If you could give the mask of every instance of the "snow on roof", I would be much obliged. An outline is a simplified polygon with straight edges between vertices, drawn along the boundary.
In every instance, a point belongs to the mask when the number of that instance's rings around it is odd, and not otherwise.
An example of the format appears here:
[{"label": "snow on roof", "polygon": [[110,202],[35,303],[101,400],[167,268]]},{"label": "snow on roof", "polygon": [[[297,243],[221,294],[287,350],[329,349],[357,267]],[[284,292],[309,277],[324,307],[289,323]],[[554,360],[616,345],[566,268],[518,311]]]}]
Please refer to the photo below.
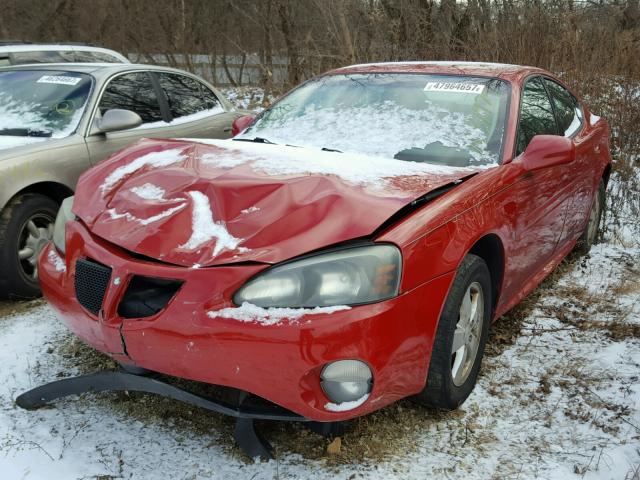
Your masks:
[{"label": "snow on roof", "polygon": [[394,62],[376,62],[350,65],[340,68],[339,70],[345,69],[365,67],[375,66],[414,65],[454,66],[482,67],[501,68],[508,68],[521,67],[520,65],[514,64],[487,62],[459,61],[398,61]]}]

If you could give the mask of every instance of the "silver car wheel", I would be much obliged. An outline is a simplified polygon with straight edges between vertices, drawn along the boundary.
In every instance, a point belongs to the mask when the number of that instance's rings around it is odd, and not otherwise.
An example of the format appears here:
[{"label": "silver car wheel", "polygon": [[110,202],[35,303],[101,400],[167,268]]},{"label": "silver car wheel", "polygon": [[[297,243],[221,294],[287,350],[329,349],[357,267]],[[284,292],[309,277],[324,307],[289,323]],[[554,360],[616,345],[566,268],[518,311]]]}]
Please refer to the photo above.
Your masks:
[{"label": "silver car wheel", "polygon": [[475,362],[480,342],[484,320],[484,296],[481,284],[477,282],[474,282],[469,285],[461,303],[459,318],[454,333],[452,345],[452,365],[451,372],[453,383],[459,387],[463,385],[469,376]]},{"label": "silver car wheel", "polygon": [[38,256],[46,244],[53,238],[54,220],[48,215],[39,213],[30,217],[24,225],[20,234],[20,239],[17,253],[20,265],[24,276],[34,282],[38,281],[38,271],[37,262]]}]

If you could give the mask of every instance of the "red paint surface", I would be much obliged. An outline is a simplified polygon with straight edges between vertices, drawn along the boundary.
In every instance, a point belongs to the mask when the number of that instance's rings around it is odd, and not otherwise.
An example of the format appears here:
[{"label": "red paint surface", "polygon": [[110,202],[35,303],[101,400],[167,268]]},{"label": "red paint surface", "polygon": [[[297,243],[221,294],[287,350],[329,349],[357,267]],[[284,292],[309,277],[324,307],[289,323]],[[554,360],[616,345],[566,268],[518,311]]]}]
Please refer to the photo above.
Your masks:
[{"label": "red paint surface", "polygon": [[249,115],[245,115],[234,120],[232,127],[232,137],[235,137],[237,135],[251,124],[256,117]]},{"label": "red paint surface", "polygon": [[[383,195],[375,194],[328,176],[266,177],[244,167],[223,171],[202,167],[201,154],[216,153],[215,147],[172,141],[146,141],[126,150],[84,176],[77,191],[75,209],[82,221],[67,224],[67,272],[59,272],[47,261],[48,247],[40,257],[40,275],[44,294],[73,331],[86,342],[122,361],[173,375],[247,390],[314,420],[340,420],[364,414],[423,389],[437,321],[457,266],[480,239],[489,236],[497,241],[504,256],[494,317],[498,318],[538,285],[572,248],[586,224],[595,191],[611,159],[608,146],[609,128],[604,119],[591,126],[588,110],[583,128],[571,141],[571,158],[556,162],[548,147],[559,139],[539,143],[540,150],[512,158],[521,86],[527,75],[545,73],[537,68],[399,65],[349,68],[336,71],[397,71],[498,76],[512,82],[512,95],[503,165],[479,173],[386,229],[370,240],[395,243],[404,255],[401,294],[395,299],[332,314],[303,317],[298,323],[265,326],[206,316],[207,311],[232,306],[232,295],[247,279],[272,263],[343,241],[371,235],[383,221],[420,194],[451,181],[453,177],[440,176],[427,179],[403,179]],[[141,216],[155,214],[129,197],[128,188],[148,182],[164,187],[171,196],[193,188],[206,194],[233,234],[246,239],[251,252],[234,259],[230,251],[212,259],[209,252],[182,252],[173,248],[187,239],[190,214],[187,210],[145,229],[133,229],[125,222],[105,220],[104,209],[125,207]],[[374,388],[367,402],[350,412],[332,413],[322,408],[327,401],[319,386],[319,372],[327,361],[355,357],[369,363],[374,373]],[[149,319],[123,320],[116,313],[118,303],[132,274],[185,280],[183,287],[164,311]],[[76,302],[73,286],[75,260],[87,256],[112,267],[121,284],[109,286],[101,320],[88,313]],[[189,153],[189,159],[176,170],[143,172],[128,179],[107,198],[102,198],[98,188],[107,172],[145,152],[180,147]],[[263,211],[249,222],[238,212],[257,203]],[[129,253],[136,252],[167,263],[142,259]],[[195,263],[208,264],[212,268],[184,268]],[[126,344],[128,356],[123,352],[120,330]]]}]

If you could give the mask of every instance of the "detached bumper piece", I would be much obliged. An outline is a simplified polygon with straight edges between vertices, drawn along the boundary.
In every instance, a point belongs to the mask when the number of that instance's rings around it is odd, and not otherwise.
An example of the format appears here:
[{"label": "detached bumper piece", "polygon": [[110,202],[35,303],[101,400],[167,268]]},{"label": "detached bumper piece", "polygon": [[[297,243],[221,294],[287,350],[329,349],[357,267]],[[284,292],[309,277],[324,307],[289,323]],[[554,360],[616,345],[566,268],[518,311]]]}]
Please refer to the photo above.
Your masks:
[{"label": "detached bumper piece", "polygon": [[222,414],[237,418],[234,433],[234,438],[240,448],[251,458],[259,457],[263,460],[268,460],[273,458],[271,445],[255,429],[254,420],[271,420],[304,422],[313,431],[324,436],[333,435],[342,435],[345,426],[340,422],[321,423],[312,421],[274,405],[263,406],[243,405],[249,394],[245,392],[240,392],[237,406],[196,395],[155,378],[140,376],[122,372],[100,372],[92,374],[62,379],[37,387],[18,396],[15,401],[19,407],[29,410],[37,409],[54,400],[72,395],[110,391],[130,391],[156,394]]}]

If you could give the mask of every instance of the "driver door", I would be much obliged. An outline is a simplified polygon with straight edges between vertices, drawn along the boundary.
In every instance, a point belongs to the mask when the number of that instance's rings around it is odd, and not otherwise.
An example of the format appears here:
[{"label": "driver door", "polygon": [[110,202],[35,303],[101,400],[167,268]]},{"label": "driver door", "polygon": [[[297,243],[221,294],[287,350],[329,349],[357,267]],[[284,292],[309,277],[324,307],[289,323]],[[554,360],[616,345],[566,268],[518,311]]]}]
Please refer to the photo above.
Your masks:
[{"label": "driver door", "polygon": [[533,77],[526,82],[522,93],[517,137],[516,156],[512,162],[506,166],[516,177],[512,186],[506,190],[504,196],[499,203],[510,225],[511,241],[505,256],[506,264],[505,284],[503,298],[508,298],[518,293],[526,282],[548,265],[555,252],[563,231],[568,207],[572,198],[572,180],[575,161],[565,165],[556,165],[529,171],[523,169],[520,159],[533,137],[537,135],[561,135],[556,118],[555,111],[541,77]]}]

